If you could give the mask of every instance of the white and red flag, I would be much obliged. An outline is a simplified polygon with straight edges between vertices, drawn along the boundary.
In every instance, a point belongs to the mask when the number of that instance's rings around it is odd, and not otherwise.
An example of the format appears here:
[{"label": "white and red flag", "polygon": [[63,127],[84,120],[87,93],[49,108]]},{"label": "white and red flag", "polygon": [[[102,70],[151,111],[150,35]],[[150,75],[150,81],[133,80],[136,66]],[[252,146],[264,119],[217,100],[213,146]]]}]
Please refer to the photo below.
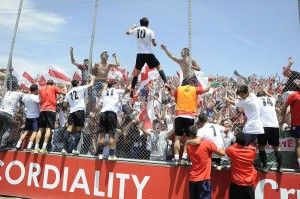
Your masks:
[{"label": "white and red flag", "polygon": [[13,72],[12,70],[12,75],[16,77],[18,81],[18,85],[22,87],[22,88],[26,90],[30,90],[30,86],[34,84],[36,84],[36,83],[32,77],[26,72],[23,73],[22,76],[14,70]]},{"label": "white and red flag", "polygon": [[72,78],[75,79],[76,79],[81,82],[82,82],[82,78],[79,74],[78,71],[75,71]]},{"label": "white and red flag", "polygon": [[51,79],[56,83],[70,83],[71,80],[70,79],[62,69],[56,66],[50,65],[47,68],[47,73],[44,74],[44,76],[46,80]]},{"label": "white and red flag", "polygon": [[151,69],[147,66],[144,66],[142,70],[138,80],[140,81],[140,83],[139,87],[137,91],[138,92],[146,85],[152,80],[157,79],[159,75],[158,71],[155,68]]}]

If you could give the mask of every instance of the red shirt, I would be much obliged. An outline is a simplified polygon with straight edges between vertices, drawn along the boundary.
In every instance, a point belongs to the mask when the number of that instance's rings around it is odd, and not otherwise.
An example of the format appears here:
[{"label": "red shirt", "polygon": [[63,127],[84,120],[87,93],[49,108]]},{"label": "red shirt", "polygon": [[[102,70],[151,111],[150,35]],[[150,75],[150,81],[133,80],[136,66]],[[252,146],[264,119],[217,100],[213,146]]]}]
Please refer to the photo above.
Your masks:
[{"label": "red shirt", "polygon": [[250,145],[246,147],[240,145],[235,143],[228,148],[226,149],[226,153],[231,160],[231,182],[232,182],[238,185],[244,186],[248,186],[253,185],[257,175],[257,171],[255,169],[253,165],[256,155],[256,149],[252,146]]},{"label": "red shirt", "polygon": [[202,140],[200,144],[201,145],[187,145],[187,152],[189,157],[192,162],[192,166],[189,177],[189,181],[197,182],[200,181],[211,179],[211,171],[212,159],[211,161],[212,156],[212,152],[216,152],[217,151],[217,147],[216,146],[213,142],[206,140]]},{"label": "red shirt", "polygon": [[291,94],[290,94],[285,104],[290,106],[291,118],[291,125],[294,126],[300,126],[300,91],[298,91]]},{"label": "red shirt", "polygon": [[41,102],[41,111],[56,111],[56,105],[57,101],[56,98],[56,94],[60,94],[61,92],[61,91],[57,86],[51,85],[47,85],[43,87],[42,87],[39,91]]}]

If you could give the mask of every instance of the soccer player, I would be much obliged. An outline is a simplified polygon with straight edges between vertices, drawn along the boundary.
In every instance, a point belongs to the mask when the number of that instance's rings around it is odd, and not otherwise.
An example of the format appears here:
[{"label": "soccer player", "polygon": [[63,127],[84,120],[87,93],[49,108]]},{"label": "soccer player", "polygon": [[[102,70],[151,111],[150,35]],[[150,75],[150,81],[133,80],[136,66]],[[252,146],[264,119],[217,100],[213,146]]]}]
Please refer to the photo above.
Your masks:
[{"label": "soccer player", "polygon": [[0,122],[3,122],[3,128],[0,134],[1,135],[2,135],[0,147],[0,151],[4,151],[7,150],[7,142],[10,136],[10,135],[14,121],[14,117],[17,107],[18,102],[22,99],[23,93],[20,92],[20,87],[16,86],[18,87],[13,87],[13,91],[7,91],[4,96],[2,103],[2,105],[0,108]]},{"label": "soccer player", "polygon": [[235,106],[235,107],[239,107],[243,109],[245,114],[247,118],[246,123],[243,129],[243,133],[245,133],[246,145],[253,144],[255,140],[258,136],[260,134],[264,134],[264,131],[262,123],[260,116],[260,109],[259,102],[255,94],[253,93],[249,93],[248,86],[244,84],[238,86],[236,93],[241,99],[238,101],[233,100],[226,97],[223,98],[225,101]]},{"label": "soccer player", "polygon": [[140,27],[137,27],[135,23],[131,28],[128,29],[126,33],[128,35],[132,35],[136,37],[138,53],[137,54],[135,67],[134,74],[131,85],[127,90],[131,89],[131,97],[133,97],[133,90],[134,90],[140,73],[145,64],[146,63],[150,69],[155,68],[159,71],[160,76],[162,79],[164,83],[165,87],[167,87],[170,92],[171,88],[169,84],[168,84],[166,76],[159,62],[153,53],[151,48],[151,44],[154,46],[158,45],[157,44],[154,36],[154,32],[150,29],[148,28],[149,22],[148,18],[144,17],[140,20]]},{"label": "soccer player", "polygon": [[26,150],[31,151],[32,146],[39,128],[38,125],[38,120],[40,112],[40,98],[38,95],[39,91],[37,85],[31,85],[30,88],[30,94],[25,94],[22,99],[22,101],[24,104],[27,110],[26,112],[25,131],[21,136],[18,141],[16,146],[16,150],[20,150],[22,142],[30,131],[32,133]]},{"label": "soccer player", "polygon": [[284,101],[286,101],[289,95],[295,91],[299,90],[298,89],[297,84],[295,81],[296,80],[300,80],[300,72],[294,71],[290,69],[294,62],[293,58],[291,57],[289,57],[288,60],[288,65],[284,68],[283,73],[284,76],[288,77],[288,79],[286,83],[284,89],[283,87],[283,92],[282,97]]},{"label": "soccer player", "polygon": [[[100,114],[100,132],[99,143],[100,147],[105,145],[104,138],[106,133],[109,134],[109,155],[108,160],[117,160],[116,156],[115,155],[115,141],[114,139],[117,127],[117,113],[119,108],[120,102],[120,97],[123,96],[125,91],[122,89],[118,89],[116,88],[117,84],[118,83],[114,80],[107,84],[108,89],[104,89],[101,94],[102,102],[103,105]],[[103,151],[99,151],[99,159],[103,159]]]},{"label": "soccer player", "polygon": [[[208,122],[208,118],[205,113],[201,113],[198,117],[198,122],[201,128],[198,130],[196,139],[187,140],[187,144],[196,145],[200,144],[202,140],[209,140],[213,142],[217,147],[219,149],[224,149],[225,148],[223,139],[222,134],[222,133],[226,133],[231,129],[223,127],[217,124],[210,123]],[[215,160],[217,166],[217,170],[221,170],[222,168],[220,164],[221,160],[221,156],[217,154],[213,153],[212,157],[213,157],[214,162]]]},{"label": "soccer player", "polygon": [[253,166],[256,155],[256,150],[253,146],[249,145],[250,146],[245,146],[247,141],[245,136],[246,134],[239,131],[236,135],[236,143],[227,148],[225,152],[226,152],[227,156],[231,159],[231,181],[229,193],[229,199],[238,199],[242,198],[247,199],[255,199],[254,190],[254,185],[253,185],[257,175],[257,172]]},{"label": "soccer player", "polygon": [[61,152],[64,156],[68,154],[67,149],[68,144],[70,137],[71,132],[75,130],[75,136],[74,145],[72,150],[72,154],[75,155],[79,155],[77,148],[81,135],[81,131],[84,126],[85,118],[85,111],[86,107],[85,102],[85,92],[94,85],[94,81],[95,77],[92,75],[90,75],[90,80],[91,80],[89,84],[84,86],[79,86],[79,81],[75,79],[71,81],[71,83],[73,87],[66,95],[63,106],[65,107],[70,106],[70,113],[68,119],[68,124],[67,128],[64,133],[63,146],[63,148]]},{"label": "soccer player", "polygon": [[[65,84],[63,89],[58,88],[60,87],[55,86],[53,80],[47,80],[47,85],[42,87],[39,91],[41,104],[40,110],[39,121],[39,130],[36,137],[35,144],[35,148],[33,152],[34,153],[36,154],[40,152],[41,153],[45,155],[49,153],[48,152],[46,148],[53,129],[54,129],[54,126],[56,118],[56,110],[57,98],[57,94],[65,95],[67,90],[66,86]],[[42,147],[42,149],[39,148],[40,138],[41,140],[42,133],[45,133],[44,141]]]},{"label": "soccer player", "polygon": [[260,110],[260,114],[263,125],[264,130],[265,134],[259,134],[258,136],[259,152],[259,156],[262,163],[262,166],[261,171],[265,172],[265,173],[269,172],[269,169],[267,165],[267,155],[265,150],[265,146],[266,146],[268,142],[274,149],[275,155],[277,162],[277,171],[279,172],[283,172],[282,167],[282,156],[279,145],[279,124],[276,113],[276,106],[275,108],[276,101],[274,97],[270,94],[264,90],[257,92],[257,96],[259,100]]},{"label": "soccer player", "polygon": [[290,105],[291,119],[291,132],[293,137],[295,137],[296,145],[295,150],[297,159],[299,166],[298,170],[300,171],[300,110],[300,81],[298,82],[297,83],[298,87],[298,91],[295,92],[291,94],[290,95],[286,101],[283,107],[281,112],[282,120],[280,121],[280,125],[283,125],[284,122],[285,124],[286,114],[287,109]]},{"label": "soccer player", "polygon": [[[187,147],[187,152],[192,162],[192,167],[190,171],[189,179],[189,183],[190,199],[211,199],[211,185],[210,181],[211,177],[211,168],[212,162],[211,160],[213,151],[219,155],[224,156],[226,152],[222,149],[217,149],[217,146],[212,142],[208,140],[203,140],[200,144],[196,145],[192,145],[188,144]],[[196,126],[192,126],[187,129],[191,138],[195,138],[198,130]]]},{"label": "soccer player", "polygon": [[175,128],[175,136],[174,151],[175,165],[179,165],[181,164],[186,166],[187,162],[186,144],[185,144],[181,162],[179,159],[180,141],[184,133],[186,133],[187,140],[189,140],[188,128],[194,124],[194,120],[197,115],[197,100],[198,96],[206,92],[210,89],[212,78],[209,78],[208,85],[204,90],[202,87],[195,87],[198,81],[191,77],[188,85],[179,87],[175,90],[174,94],[176,105],[176,117],[174,122]]}]

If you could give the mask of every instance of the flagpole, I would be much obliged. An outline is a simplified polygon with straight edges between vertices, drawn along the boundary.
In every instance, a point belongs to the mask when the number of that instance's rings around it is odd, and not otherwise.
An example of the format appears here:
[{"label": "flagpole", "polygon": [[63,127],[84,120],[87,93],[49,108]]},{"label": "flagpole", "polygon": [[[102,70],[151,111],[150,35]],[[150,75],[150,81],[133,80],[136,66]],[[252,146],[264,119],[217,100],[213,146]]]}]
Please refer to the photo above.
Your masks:
[{"label": "flagpole", "polygon": [[91,42],[90,47],[89,60],[88,71],[88,75],[90,75],[92,68],[92,61],[93,53],[94,37],[95,33],[96,21],[97,17],[98,5],[99,0],[95,0],[95,7],[94,12],[93,25],[92,29]]},{"label": "flagpole", "polygon": [[189,56],[189,63],[188,61],[189,72],[188,76],[189,78],[191,77],[193,73],[192,72],[192,0],[189,0],[188,5],[188,40]]},{"label": "flagpole", "polygon": [[9,90],[12,90],[12,80],[13,82],[12,73],[12,56],[14,48],[14,46],[16,38],[17,31],[20,17],[23,3],[23,0],[20,0],[19,6],[18,13],[15,25],[13,37],[11,44],[9,56],[8,61],[6,72],[6,77],[4,83],[4,93],[5,93],[7,89],[8,73],[11,75],[9,75],[10,79]]}]

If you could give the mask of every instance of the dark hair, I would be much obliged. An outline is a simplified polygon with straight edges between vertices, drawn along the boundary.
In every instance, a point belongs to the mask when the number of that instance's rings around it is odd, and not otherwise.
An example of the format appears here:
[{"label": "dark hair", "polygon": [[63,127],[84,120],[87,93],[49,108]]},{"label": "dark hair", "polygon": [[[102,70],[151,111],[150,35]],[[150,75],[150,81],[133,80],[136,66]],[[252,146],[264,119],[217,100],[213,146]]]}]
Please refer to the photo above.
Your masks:
[{"label": "dark hair", "polygon": [[53,85],[54,84],[53,80],[48,80],[47,83],[47,85]]},{"label": "dark hair", "polygon": [[261,97],[266,95],[265,94],[263,91],[259,91],[258,93],[257,91],[257,97]]},{"label": "dark hair", "polygon": [[73,87],[74,87],[78,86],[79,82],[79,80],[75,79],[73,79],[71,83]]},{"label": "dark hair", "polygon": [[224,119],[221,121],[221,125],[224,126],[224,124],[227,120],[228,121],[227,117],[226,119]]},{"label": "dark hair", "polygon": [[118,82],[115,81],[110,82],[108,84],[108,88],[112,88],[111,87]]},{"label": "dark hair", "polygon": [[188,80],[189,85],[197,85],[198,81],[195,77],[192,77],[189,79]]},{"label": "dark hair", "polygon": [[235,136],[236,136],[236,143],[240,145],[245,146],[246,142],[246,140],[243,132],[239,131]]},{"label": "dark hair", "polygon": [[187,55],[189,55],[189,48],[184,47],[184,48],[182,49],[187,51]]},{"label": "dark hair", "polygon": [[248,86],[245,84],[241,85],[239,85],[236,92],[237,95],[244,94],[246,94],[248,91]]},{"label": "dark hair", "polygon": [[193,125],[194,126],[190,126],[188,129],[188,133],[189,133],[191,137],[196,137],[198,129],[197,126]]},{"label": "dark hair", "polygon": [[200,113],[198,117],[198,122],[202,124],[208,121],[208,118],[205,113]]},{"label": "dark hair", "polygon": [[89,61],[89,59],[84,59],[84,61]]},{"label": "dark hair", "polygon": [[107,54],[107,51],[105,51],[100,54],[102,57],[103,54]]},{"label": "dark hair", "polygon": [[35,85],[31,85],[30,88],[30,92],[34,92],[34,91],[38,90],[38,86],[34,84]]},{"label": "dark hair", "polygon": [[148,18],[144,17],[141,19],[140,20],[140,25],[143,26],[148,27],[149,23],[149,22]]}]

